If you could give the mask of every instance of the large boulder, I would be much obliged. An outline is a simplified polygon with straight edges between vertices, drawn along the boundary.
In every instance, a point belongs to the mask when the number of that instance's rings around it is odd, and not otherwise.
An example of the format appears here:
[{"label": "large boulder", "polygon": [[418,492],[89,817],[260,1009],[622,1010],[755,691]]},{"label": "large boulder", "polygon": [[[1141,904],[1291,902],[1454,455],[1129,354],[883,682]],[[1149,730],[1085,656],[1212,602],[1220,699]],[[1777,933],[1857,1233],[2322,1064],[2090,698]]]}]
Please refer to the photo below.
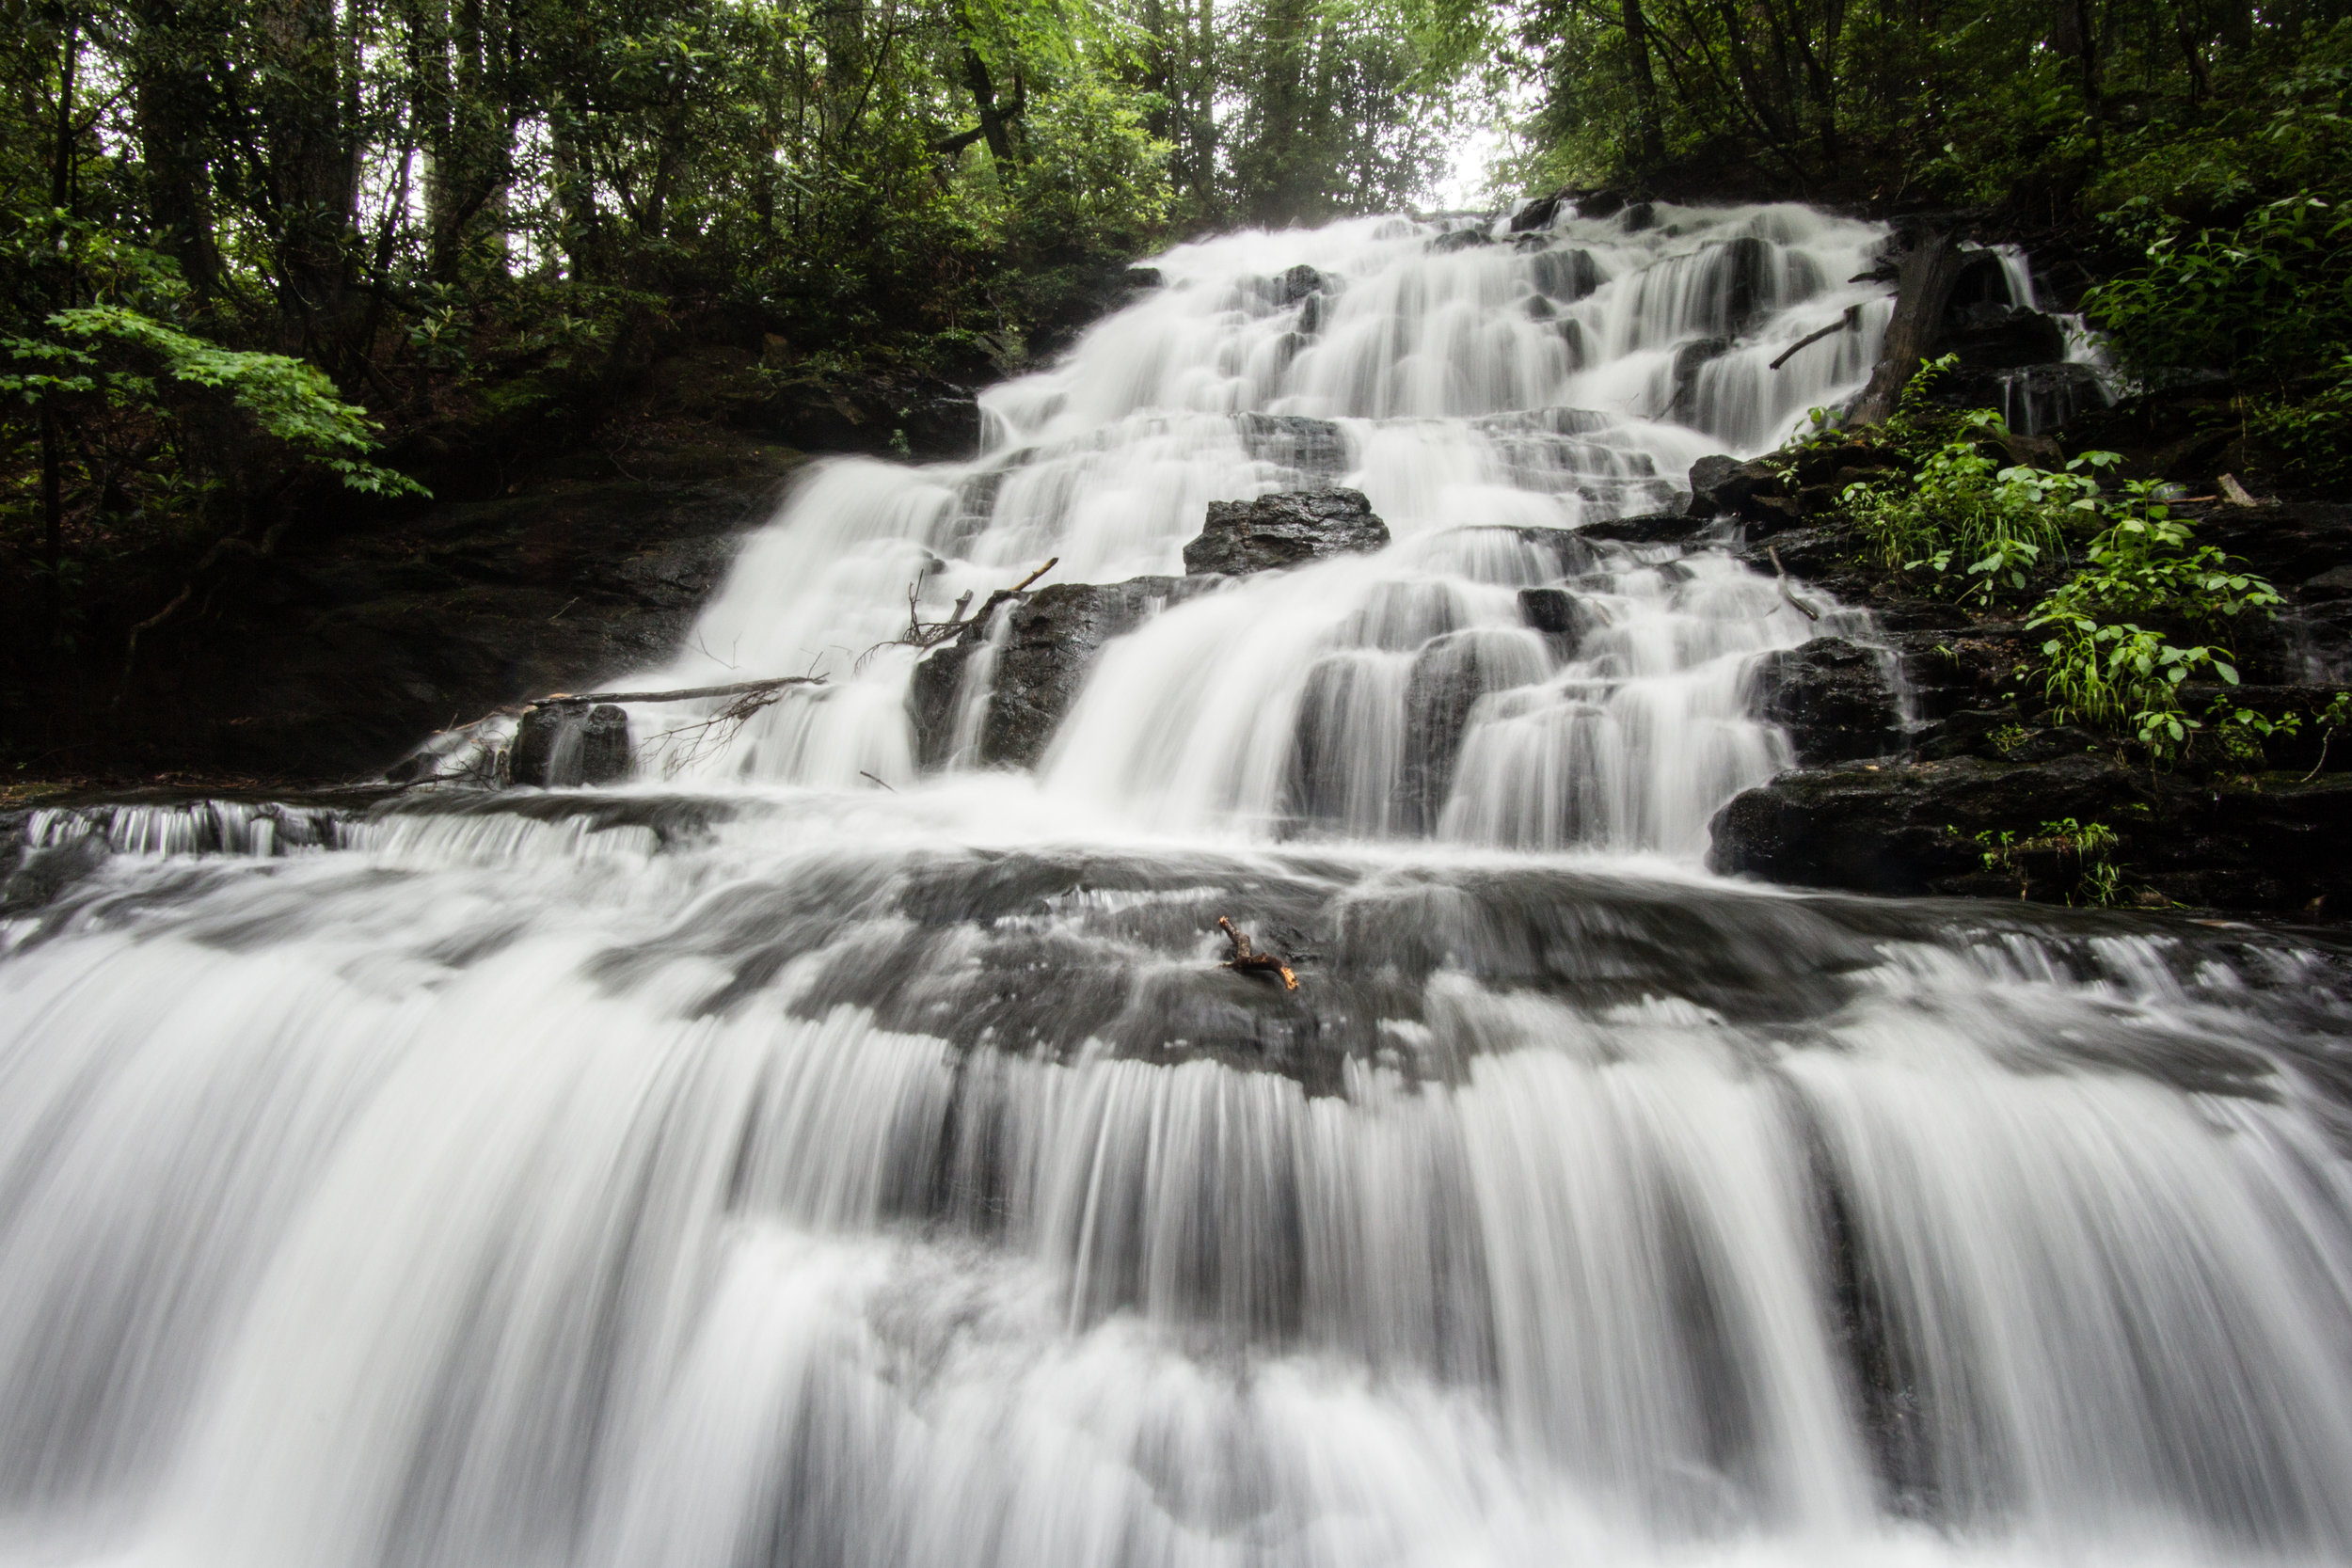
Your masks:
[{"label": "large boulder", "polygon": [[1756,716],[1788,729],[1799,761],[1806,765],[1880,757],[1900,750],[1903,740],[1899,705],[1888,679],[1888,657],[1839,637],[1819,637],[1798,647],[1770,651],[1750,667],[1749,707]]},{"label": "large boulder", "polygon": [[1186,575],[1239,575],[1281,568],[1344,554],[1375,552],[1390,544],[1390,533],[1362,493],[1343,488],[1327,491],[1280,493],[1244,502],[1211,502],[1202,532],[1184,547]]},{"label": "large boulder", "polygon": [[1535,252],[1529,263],[1533,280],[1539,294],[1558,303],[1573,303],[1596,292],[1601,281],[1596,260],[1587,249],[1555,248]]},{"label": "large boulder", "polygon": [[1756,498],[1779,496],[1784,483],[1780,474],[1762,460],[1742,461],[1718,454],[1700,458],[1690,469],[1689,481],[1692,493],[1687,511],[1692,517],[1710,518],[1721,515],[1745,515]]}]

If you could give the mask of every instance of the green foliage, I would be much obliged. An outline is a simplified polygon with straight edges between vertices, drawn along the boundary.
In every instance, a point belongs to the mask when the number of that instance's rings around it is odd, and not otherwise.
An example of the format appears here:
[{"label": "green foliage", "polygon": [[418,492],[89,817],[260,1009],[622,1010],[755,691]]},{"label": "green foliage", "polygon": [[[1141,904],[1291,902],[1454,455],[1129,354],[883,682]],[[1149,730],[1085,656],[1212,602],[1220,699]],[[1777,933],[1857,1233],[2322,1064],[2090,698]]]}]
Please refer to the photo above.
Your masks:
[{"label": "green foliage", "polygon": [[334,483],[387,499],[421,492],[402,464],[445,461],[455,472],[589,437],[668,353],[717,349],[756,356],[745,378],[977,376],[1020,366],[1031,341],[1097,308],[1106,277],[1196,225],[1388,209],[1422,196],[1446,145],[1452,85],[1490,59],[1491,20],[1435,0],[718,0],[78,1],[31,8],[0,39],[0,582],[35,578],[36,637],[60,643],[103,601],[119,635],[174,599],[169,576],[233,538],[259,550],[324,509]]},{"label": "green foliage", "polygon": [[[2010,462],[1996,454],[2009,431],[1997,413],[1979,409],[1959,418],[1959,435],[1928,451],[1907,481],[1849,485],[1841,500],[1883,565],[1930,574],[1956,596],[1984,601],[2026,591],[2031,575],[2063,556],[2066,524],[2076,515],[2097,513],[2101,489],[2091,473],[2117,461],[2111,452],[2085,452],[2059,473]],[[1927,418],[1913,395],[1937,366],[1930,366],[1907,388],[1896,439],[1899,442],[1922,429]]]},{"label": "green foliage", "polygon": [[[337,399],[331,383],[316,368],[283,355],[225,349],[167,325],[125,306],[107,304],[69,309],[48,318],[66,341],[55,346],[67,355],[73,341],[111,340],[140,351],[172,380],[220,391],[264,434],[324,464],[353,490],[380,495],[430,494],[409,477],[363,460],[375,450],[375,426],[362,408]],[[153,399],[153,383],[134,371],[107,376],[108,389],[118,397]]]},{"label": "green foliage", "polygon": [[2307,195],[2263,204],[2233,230],[2187,230],[2142,200],[2121,219],[2144,254],[2142,264],[2088,292],[2084,307],[2104,328],[2121,363],[2146,381],[2161,382],[2195,369],[2218,370],[2270,389],[2280,388],[2352,349],[2352,216]]},{"label": "green foliage", "polygon": [[1983,868],[2017,877],[2021,897],[2030,890],[2029,865],[2033,857],[2047,856],[2073,866],[2075,874],[2067,902],[2106,908],[2117,902],[2122,890],[2122,871],[2115,857],[2121,841],[2111,827],[2098,821],[2084,823],[2071,816],[2042,822],[2038,832],[2022,837],[2014,830],[1984,831],[1975,834]]},{"label": "green foliage", "polygon": [[1788,193],[2011,208],[2044,222],[2113,209],[2137,197],[2207,221],[2296,192],[2342,190],[2352,168],[2345,130],[2352,24],[2329,0],[2289,0],[2258,8],[2168,0],[2134,5],[2010,0],[1934,12],[1855,7],[1826,0],[1687,5],[1675,0],[1530,0],[1514,8],[1522,90],[1534,100],[1505,169],[1528,190],[1611,181],[1777,187]]},{"label": "green foliage", "polygon": [[[2113,524],[2088,547],[2085,569],[2039,603],[2027,626],[2053,633],[2042,643],[2043,688],[2060,715],[2131,734],[2160,762],[2175,758],[2205,722],[2188,715],[2179,691],[2191,679],[2216,677],[2234,687],[2240,678],[2226,641],[2231,624],[2250,611],[2267,615],[2282,599],[2265,579],[2235,568],[2223,551],[2196,543],[2190,527],[2152,498],[2155,485],[2143,483],[2126,486],[2126,499],[2111,513]],[[2257,715],[2227,704],[2213,715],[2226,751],[2254,733],[2270,733]]]}]

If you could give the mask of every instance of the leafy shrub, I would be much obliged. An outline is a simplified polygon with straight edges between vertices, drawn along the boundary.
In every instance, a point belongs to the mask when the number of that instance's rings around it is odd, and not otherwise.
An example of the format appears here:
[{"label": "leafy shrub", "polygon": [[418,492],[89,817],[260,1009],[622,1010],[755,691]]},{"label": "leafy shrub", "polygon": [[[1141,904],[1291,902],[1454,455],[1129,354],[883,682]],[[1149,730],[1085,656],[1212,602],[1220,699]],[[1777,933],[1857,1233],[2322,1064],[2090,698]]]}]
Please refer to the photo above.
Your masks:
[{"label": "leafy shrub", "polygon": [[1962,415],[1960,434],[1926,454],[1910,482],[1896,486],[1864,483],[1850,485],[1842,497],[1848,513],[1870,541],[1873,552],[1888,567],[1933,573],[1963,598],[1988,599],[2026,589],[2029,575],[2064,554],[2064,526],[2073,515],[2097,513],[2101,489],[2092,473],[2118,461],[2112,452],[2087,452],[2058,472],[2009,462],[1989,452],[2010,433],[1999,416],[1988,409]]},{"label": "leafy shrub", "polygon": [[[2157,486],[2145,482],[2125,485],[2125,499],[2111,509],[2112,525],[2088,546],[2085,568],[2039,603],[2027,626],[2054,632],[2042,645],[2043,689],[2061,716],[2134,735],[2160,761],[2175,757],[2204,722],[2187,715],[2179,689],[2189,680],[2211,674],[2234,687],[2240,679],[2226,639],[2230,625],[2250,610],[2268,615],[2282,598],[2264,578],[2237,569],[2224,551],[2195,543],[2191,527],[2153,499]],[[2225,744],[2245,745],[2269,726],[2256,714],[2223,704],[2214,716]],[[2176,641],[2173,627],[2189,634]]]},{"label": "leafy shrub", "polygon": [[2352,217],[2306,193],[2260,206],[2233,230],[2188,230],[2144,200],[2130,203],[2115,217],[2144,256],[2143,263],[2086,293],[2084,309],[2105,331],[2121,364],[2146,384],[2163,384],[2196,370],[2218,370],[2275,395],[2352,349]]}]

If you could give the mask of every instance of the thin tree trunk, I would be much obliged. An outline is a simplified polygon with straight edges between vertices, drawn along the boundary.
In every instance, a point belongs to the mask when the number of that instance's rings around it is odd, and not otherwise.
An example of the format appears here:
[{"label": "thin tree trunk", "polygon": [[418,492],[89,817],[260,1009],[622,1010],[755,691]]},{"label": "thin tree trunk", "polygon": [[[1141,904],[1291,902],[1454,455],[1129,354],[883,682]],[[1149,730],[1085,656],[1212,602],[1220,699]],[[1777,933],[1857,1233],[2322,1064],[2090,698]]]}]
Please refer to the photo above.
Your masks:
[{"label": "thin tree trunk", "polygon": [[1662,135],[1649,45],[1647,21],[1639,0],[1622,0],[1622,16],[1630,56],[1639,119],[1639,151],[1644,168],[1654,168],[1663,161]]},{"label": "thin tree trunk", "polygon": [[[62,567],[63,469],[53,395],[43,398],[40,420],[43,538],[46,573],[44,649],[54,652],[62,641],[64,608]],[[74,150],[73,114],[78,61],[80,14],[69,9],[64,22],[59,85],[56,100],[49,187],[50,205],[54,211],[68,211],[72,203]],[[70,273],[60,281],[56,301],[61,309],[73,304],[73,286]]]}]

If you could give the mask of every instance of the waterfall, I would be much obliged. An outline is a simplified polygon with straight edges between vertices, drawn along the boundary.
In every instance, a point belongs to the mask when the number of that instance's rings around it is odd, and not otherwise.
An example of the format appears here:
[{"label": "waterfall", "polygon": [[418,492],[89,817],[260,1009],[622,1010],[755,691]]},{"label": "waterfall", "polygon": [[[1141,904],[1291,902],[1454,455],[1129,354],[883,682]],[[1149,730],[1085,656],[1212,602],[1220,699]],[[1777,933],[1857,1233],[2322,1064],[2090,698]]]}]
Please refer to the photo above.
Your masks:
[{"label": "waterfall", "polygon": [[[1163,259],[1164,288],[1097,325],[1063,362],[988,393],[989,450],[966,465],[822,464],[760,531],[660,682],[816,672],[827,681],[666,751],[707,709],[639,705],[637,778],[596,790],[421,790],[376,806],[193,800],[25,812],[0,847],[0,1562],[188,1568],[1416,1568],[1425,1565],[2316,1565],[2352,1560],[2352,1120],[2347,953],[2312,936],[2146,914],[1794,894],[1698,870],[1710,813],[1788,761],[1788,737],[1745,710],[1758,659],[1824,631],[1867,640],[1868,617],[1824,601],[1817,626],[1713,538],[1661,546],[1608,521],[1670,507],[1695,455],[1756,451],[1863,379],[1885,303],[1862,283],[1879,231],[1797,209],[1659,208],[1518,236],[1394,220],[1205,241]],[[1137,600],[1141,622],[1105,642],[1033,771],[978,767],[981,703],[1020,649],[1000,618],[966,650],[928,768],[909,719],[908,587],[931,619],[1060,557],[1057,581],[1172,578],[1209,502],[1329,484],[1363,490],[1393,535],[1387,549]],[[1297,988],[1220,968],[1225,915],[1295,965]]]},{"label": "waterfall", "polygon": [[[914,651],[893,644],[914,601],[937,620],[966,592],[982,601],[1051,557],[1058,582],[1176,574],[1209,501],[1336,484],[1365,492],[1396,542],[1377,558],[1236,583],[1156,619],[1113,650],[1059,734],[1042,785],[1129,820],[1251,832],[1437,832],[1507,847],[1578,845],[1696,853],[1710,812],[1787,760],[1740,704],[1743,663],[1817,629],[1723,558],[1575,540],[1581,525],[1680,505],[1691,462],[1711,451],[1758,452],[1867,381],[1891,302],[1867,280],[1883,230],[1793,208],[1663,209],[1644,225],[1568,216],[1519,236],[1370,219],[1305,233],[1243,233],[1180,248],[1156,263],[1164,287],[1094,327],[1062,363],[987,394],[989,450],[972,463],[914,467],[846,458],[813,474],[753,542],[680,659],[650,678],[684,689],[756,673],[823,672],[834,679],[764,711],[726,744],[660,761],[673,776],[852,785],[864,772],[903,788],[915,778],[903,700]],[[1435,702],[1441,638],[1498,640],[1521,627],[1518,589],[1562,584],[1581,604],[1587,635],[1475,673],[1485,703],[1450,721],[1467,759],[1456,799],[1407,800],[1406,736]],[[1298,785],[1302,750],[1349,777]],[[1788,355],[1824,325],[1846,329]]]}]

